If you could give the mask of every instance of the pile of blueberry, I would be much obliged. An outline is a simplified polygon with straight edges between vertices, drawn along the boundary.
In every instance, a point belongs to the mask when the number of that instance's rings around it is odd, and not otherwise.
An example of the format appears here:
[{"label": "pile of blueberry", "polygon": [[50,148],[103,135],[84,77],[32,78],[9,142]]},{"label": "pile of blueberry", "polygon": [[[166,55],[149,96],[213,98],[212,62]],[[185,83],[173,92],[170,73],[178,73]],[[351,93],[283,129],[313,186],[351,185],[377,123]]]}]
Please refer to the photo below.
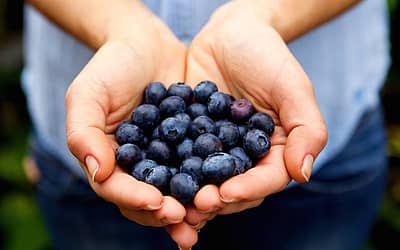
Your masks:
[{"label": "pile of blueberry", "polygon": [[136,179],[155,186],[165,195],[171,195],[185,205],[190,203],[201,186],[208,184],[214,184],[219,185],[229,178],[242,173],[254,166],[257,161],[268,153],[271,145],[270,137],[274,131],[274,121],[270,116],[264,113],[255,111],[253,105],[246,99],[235,99],[229,95],[218,91],[216,84],[210,81],[202,81],[196,85],[194,89],[184,83],[174,83],[167,89],[161,82],[152,82],[146,88],[144,94],[144,103],[139,106],[132,112],[131,119],[120,123],[115,133],[116,140],[119,145],[116,154],[116,160],[118,165],[131,173]]}]

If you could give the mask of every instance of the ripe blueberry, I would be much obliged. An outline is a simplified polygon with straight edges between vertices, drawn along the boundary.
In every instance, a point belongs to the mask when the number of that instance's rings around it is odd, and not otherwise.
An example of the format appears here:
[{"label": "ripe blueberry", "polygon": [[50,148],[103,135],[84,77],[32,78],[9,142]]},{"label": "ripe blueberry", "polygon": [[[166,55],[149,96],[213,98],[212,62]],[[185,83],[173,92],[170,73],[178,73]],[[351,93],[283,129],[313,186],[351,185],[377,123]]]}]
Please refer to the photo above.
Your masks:
[{"label": "ripe blueberry", "polygon": [[218,91],[216,84],[210,81],[202,81],[196,85],[193,92],[194,92],[194,96],[195,102],[205,104],[207,103],[208,99],[213,93]]},{"label": "ripe blueberry", "polygon": [[193,147],[193,151],[194,155],[198,156],[204,159],[205,158],[209,155],[215,153],[215,152],[219,152],[223,150],[223,146],[222,143],[218,137],[210,133],[206,133],[201,135],[195,140]]},{"label": "ripe blueberry", "polygon": [[167,165],[171,163],[173,159],[174,155],[174,153],[167,143],[159,139],[154,139],[156,140],[152,140],[147,148],[146,153],[146,157],[155,161],[159,164],[162,165]]},{"label": "ripe blueberry", "polygon": [[132,176],[136,178],[136,179],[140,181],[144,181],[147,174],[150,170],[151,169],[157,166],[157,164],[155,161],[148,159],[144,159],[135,164],[132,170]]},{"label": "ripe blueberry", "polygon": [[190,128],[189,133],[192,139],[195,139],[202,134],[207,133],[215,133],[215,124],[213,120],[207,116],[200,116],[196,118],[195,118],[190,125]]},{"label": "ripe blueberry", "polygon": [[210,115],[212,117],[215,119],[222,119],[229,116],[230,112],[230,107],[232,102],[230,96],[224,93],[220,92],[215,92],[208,98],[207,108]]},{"label": "ripe blueberry", "polygon": [[115,137],[118,144],[121,145],[128,143],[139,144],[143,140],[144,136],[143,130],[139,127],[136,125],[129,123],[121,123],[118,127],[115,133]]},{"label": "ripe blueberry", "polygon": [[192,176],[197,182],[199,185],[202,181],[202,165],[203,161],[200,157],[194,156],[192,156],[182,161],[180,168],[180,172],[182,173],[186,173]]},{"label": "ripe blueberry", "polygon": [[189,174],[183,173],[178,173],[172,177],[170,181],[170,191],[171,195],[183,204],[186,205],[192,202],[196,194],[199,189],[199,185],[198,184]]},{"label": "ripe blueberry", "polygon": [[175,119],[176,118],[184,123],[184,126],[188,129],[190,125],[191,121],[191,119],[189,115],[185,113],[179,113],[175,115]]},{"label": "ripe blueberry", "polygon": [[202,165],[202,169],[203,177],[207,183],[216,184],[220,184],[229,178],[235,175],[236,169],[235,161],[233,157],[226,153],[221,152],[212,154],[205,159]]},{"label": "ripe blueberry", "polygon": [[146,88],[144,92],[144,100],[146,104],[152,104],[156,106],[158,106],[162,100],[166,97],[167,93],[167,91],[165,87],[162,83],[158,82],[151,82]]},{"label": "ripe blueberry", "polygon": [[143,104],[139,106],[138,106],[132,114],[132,122],[141,128],[146,131],[152,131],[158,124],[160,120],[160,113],[159,109],[155,106],[151,104]]},{"label": "ripe blueberry", "polygon": [[252,104],[246,99],[238,99],[233,102],[230,108],[231,116],[232,120],[235,122],[239,123],[247,121],[254,112],[254,109]]},{"label": "ripe blueberry", "polygon": [[164,120],[161,123],[159,127],[159,133],[161,137],[161,139],[167,142],[174,143],[176,143],[184,139],[187,129],[184,122],[174,117],[169,117]]},{"label": "ripe blueberry", "polygon": [[179,82],[171,85],[170,86],[167,91],[167,96],[178,96],[182,98],[185,102],[186,104],[190,104],[192,102],[193,96],[193,91],[191,87],[183,82]]},{"label": "ripe blueberry", "polygon": [[253,159],[259,159],[263,157],[268,153],[271,146],[270,139],[268,135],[263,131],[258,129],[251,129],[253,130],[249,130],[243,140],[243,148],[248,155]]},{"label": "ripe blueberry", "polygon": [[229,149],[229,154],[233,156],[238,158],[243,161],[245,170],[247,170],[252,167],[253,167],[253,163],[252,161],[246,153],[242,147],[235,147],[230,150]]},{"label": "ripe blueberry", "polygon": [[226,150],[233,147],[237,145],[239,140],[240,133],[239,129],[237,125],[231,122],[224,122],[226,123],[222,123],[218,130],[217,136],[221,141]]},{"label": "ripe blueberry", "polygon": [[163,165],[157,165],[157,166],[150,169],[149,170],[146,175],[145,178],[144,182],[145,182],[152,185],[156,187],[165,195],[169,193],[169,183],[172,176],[172,174],[169,168]]},{"label": "ripe blueberry", "polygon": [[130,170],[134,165],[136,163],[141,160],[142,160],[142,154],[141,150],[137,145],[128,143],[118,147],[116,154],[116,161],[119,166],[124,168],[125,169]]},{"label": "ripe blueberry", "polygon": [[251,116],[248,122],[248,125],[249,129],[259,129],[263,131],[269,136],[271,136],[274,131],[275,125],[273,120],[272,117],[265,113],[259,112],[257,112]]},{"label": "ripe blueberry", "polygon": [[186,112],[187,112],[192,119],[195,119],[196,117],[203,116],[208,116],[207,106],[204,105],[200,103],[193,103],[188,107]]},{"label": "ripe blueberry", "polygon": [[186,106],[185,102],[181,97],[177,96],[169,96],[162,101],[159,106],[160,110],[161,113],[163,117],[170,117],[176,115],[176,114],[185,112],[186,108]]},{"label": "ripe blueberry", "polygon": [[194,141],[189,138],[185,138],[183,141],[178,144],[176,148],[177,154],[178,157],[182,160],[192,156],[193,154],[193,147]]}]

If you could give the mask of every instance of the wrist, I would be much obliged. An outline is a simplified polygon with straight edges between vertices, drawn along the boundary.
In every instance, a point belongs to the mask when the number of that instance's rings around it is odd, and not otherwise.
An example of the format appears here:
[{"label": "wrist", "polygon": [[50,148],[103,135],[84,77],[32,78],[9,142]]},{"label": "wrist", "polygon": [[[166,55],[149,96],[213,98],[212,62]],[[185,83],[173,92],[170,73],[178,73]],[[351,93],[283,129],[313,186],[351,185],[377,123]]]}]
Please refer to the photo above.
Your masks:
[{"label": "wrist", "polygon": [[347,10],[357,4],[361,0],[342,0],[334,1],[306,0],[302,1],[294,0],[282,0],[278,1],[274,0],[255,0],[251,1],[241,0],[236,0],[237,3],[250,5],[250,12],[267,25],[275,29],[281,36],[285,42],[289,42],[339,15]]}]

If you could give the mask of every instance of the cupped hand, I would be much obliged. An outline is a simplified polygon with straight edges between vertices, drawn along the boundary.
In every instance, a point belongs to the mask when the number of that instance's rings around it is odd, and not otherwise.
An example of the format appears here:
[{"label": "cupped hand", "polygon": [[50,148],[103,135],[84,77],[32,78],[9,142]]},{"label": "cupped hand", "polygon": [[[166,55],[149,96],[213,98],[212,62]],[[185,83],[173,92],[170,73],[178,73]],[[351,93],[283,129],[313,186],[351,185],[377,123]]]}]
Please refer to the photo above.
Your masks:
[{"label": "cupped hand", "polygon": [[[197,240],[197,232],[189,226],[183,220],[186,213],[185,209],[179,202],[172,198],[161,194],[155,187],[135,179],[116,165],[115,160],[115,150],[117,146],[113,134],[118,124],[130,117],[132,110],[141,103],[144,89],[149,82],[160,81],[165,84],[184,80],[184,76],[186,49],[174,36],[164,24],[153,15],[149,14],[143,18],[138,18],[137,26],[129,24],[125,28],[121,27],[114,28],[123,32],[111,36],[106,43],[99,48],[91,60],[73,81],[66,94],[67,121],[67,140],[69,148],[80,162],[94,191],[102,198],[117,205],[124,216],[142,225],[155,226],[165,226],[171,224],[178,224],[176,228],[169,231],[172,237],[181,245],[189,245]],[[182,234],[187,236],[183,239],[176,236]]]},{"label": "cupped hand", "polygon": [[[290,51],[281,36],[268,22],[266,17],[257,14],[261,11],[247,1],[232,1],[222,7],[215,12],[209,22],[193,41],[188,51],[186,81],[195,84],[202,80],[212,80],[217,84],[220,91],[229,93],[238,98],[245,98],[252,102],[257,110],[267,113],[272,116],[276,124],[275,131],[271,138],[271,149],[267,156],[260,160],[255,167],[242,174],[229,179],[219,187],[212,185],[206,185],[197,194],[194,201],[197,212],[188,214],[186,220],[194,224],[202,225],[216,214],[227,214],[234,213],[260,205],[264,198],[285,188],[291,180],[302,182],[308,181],[311,175],[313,162],[327,143],[327,130],[315,99],[312,84],[300,65]],[[204,212],[207,216],[200,217],[198,212]]]}]

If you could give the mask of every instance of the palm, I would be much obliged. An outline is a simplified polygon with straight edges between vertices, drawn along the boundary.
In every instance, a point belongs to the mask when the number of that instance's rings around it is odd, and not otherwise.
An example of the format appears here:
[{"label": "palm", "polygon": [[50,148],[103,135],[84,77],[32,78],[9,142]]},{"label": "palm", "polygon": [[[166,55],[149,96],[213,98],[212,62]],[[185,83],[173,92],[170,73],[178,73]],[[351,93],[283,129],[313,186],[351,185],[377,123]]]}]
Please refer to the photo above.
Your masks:
[{"label": "palm", "polygon": [[[214,33],[207,26],[194,41],[188,52],[187,81],[193,83],[206,79],[214,80],[221,91],[229,93],[238,98],[246,98],[254,104],[257,110],[268,113],[273,117],[276,124],[276,129],[271,139],[272,146],[269,154],[259,162],[257,166],[244,174],[234,177],[223,184],[214,195],[229,197],[234,200],[252,202],[235,208],[224,208],[220,213],[231,213],[250,207],[258,205],[266,195],[282,190],[293,178],[304,182],[304,178],[298,170],[301,166],[304,155],[304,141],[299,143],[298,135],[306,129],[303,125],[314,122],[319,126],[323,124],[318,111],[307,115],[310,105],[315,109],[316,105],[311,83],[279,35],[274,29],[260,25],[252,25],[242,28],[240,34],[228,23],[225,27],[223,24],[219,31]],[[211,206],[224,206],[224,204],[211,204],[207,201],[212,192],[206,188],[198,193],[196,200],[196,206],[201,209],[207,209]],[[294,135],[292,139],[288,138],[290,134]],[[290,167],[297,170],[290,172]],[[308,121],[303,123],[302,117]],[[323,138],[320,144],[324,145]]]}]

